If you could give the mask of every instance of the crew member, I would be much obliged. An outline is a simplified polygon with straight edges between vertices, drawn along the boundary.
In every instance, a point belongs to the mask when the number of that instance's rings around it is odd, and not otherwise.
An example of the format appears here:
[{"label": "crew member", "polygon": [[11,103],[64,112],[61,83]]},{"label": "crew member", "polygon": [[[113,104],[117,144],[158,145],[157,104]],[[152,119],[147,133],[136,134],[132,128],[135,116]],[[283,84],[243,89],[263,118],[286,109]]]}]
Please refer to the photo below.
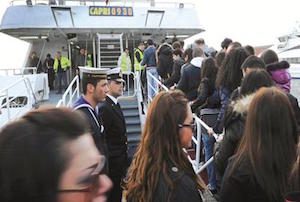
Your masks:
[{"label": "crew member", "polygon": [[44,70],[45,68],[48,75],[48,82],[50,90],[53,90],[54,88],[54,84],[53,86],[55,75],[55,73],[53,67],[54,63],[54,59],[52,58],[50,53],[48,53],[44,62]]},{"label": "crew member", "polygon": [[[79,110],[83,112],[88,120],[90,124],[90,131],[93,137],[95,143],[97,147],[101,154],[103,154],[108,157],[107,147],[104,135],[104,127],[100,118],[98,114],[99,112],[97,104],[102,101],[104,101],[108,90],[107,73],[108,69],[101,68],[97,68],[79,67],[82,80],[83,95],[76,101],[73,107],[74,110]],[[106,167],[106,171],[108,171],[108,167]]]},{"label": "crew member", "polygon": [[56,54],[56,57],[54,63],[54,70],[57,75],[58,81],[58,94],[62,93],[62,80],[64,84],[64,88],[68,87],[67,86],[67,73],[66,75],[67,68],[69,68],[71,67],[71,63],[70,63],[69,59],[63,56],[61,56],[61,52],[59,50]]},{"label": "crew member", "polygon": [[108,84],[109,90],[105,102],[100,104],[100,108],[99,113],[104,125],[105,131],[105,136],[108,148],[109,155],[108,159],[109,163],[109,176],[112,180],[114,185],[109,197],[108,201],[113,202],[121,202],[122,190],[120,184],[123,177],[125,176],[128,165],[127,142],[126,128],[125,119],[119,103],[118,102],[118,97],[122,95],[123,90],[123,86],[124,80],[122,79],[122,75],[119,68],[114,68],[108,72]]}]

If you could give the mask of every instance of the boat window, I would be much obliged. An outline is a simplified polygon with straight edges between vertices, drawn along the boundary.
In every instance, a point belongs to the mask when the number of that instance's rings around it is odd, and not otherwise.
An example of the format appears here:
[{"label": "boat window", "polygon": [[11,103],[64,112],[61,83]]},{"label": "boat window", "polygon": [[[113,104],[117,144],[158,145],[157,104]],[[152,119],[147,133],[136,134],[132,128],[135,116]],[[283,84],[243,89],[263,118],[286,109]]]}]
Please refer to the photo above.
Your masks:
[{"label": "boat window", "polygon": [[[9,97],[9,100],[11,100],[9,104],[10,107],[13,108],[18,108],[26,106],[28,102],[28,98],[25,96],[18,96],[20,97],[15,97],[13,100],[13,97]],[[8,107],[6,105],[6,99],[5,97],[2,101],[1,107],[2,105],[3,107],[4,108]]]},{"label": "boat window", "polygon": [[147,17],[146,15],[145,27],[160,27],[164,16],[164,11],[148,10]]},{"label": "boat window", "polygon": [[57,27],[65,28],[68,27],[74,27],[74,24],[72,15],[71,10],[70,8],[56,7],[52,7],[52,11],[54,16]]}]

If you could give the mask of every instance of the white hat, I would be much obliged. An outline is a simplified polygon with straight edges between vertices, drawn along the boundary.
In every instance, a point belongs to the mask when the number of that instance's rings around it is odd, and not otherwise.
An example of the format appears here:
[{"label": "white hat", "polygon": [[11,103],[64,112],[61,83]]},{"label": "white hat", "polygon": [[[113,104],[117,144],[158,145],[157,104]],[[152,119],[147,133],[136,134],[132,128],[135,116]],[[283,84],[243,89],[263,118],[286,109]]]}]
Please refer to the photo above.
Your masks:
[{"label": "white hat", "polygon": [[107,74],[108,80],[114,80],[118,82],[125,82],[122,77],[122,75],[121,68],[112,68],[114,69],[110,69]]},{"label": "white hat", "polygon": [[80,77],[83,79],[89,78],[102,79],[107,79],[107,73],[109,69],[107,68],[99,68],[83,67],[79,67],[80,71]]}]

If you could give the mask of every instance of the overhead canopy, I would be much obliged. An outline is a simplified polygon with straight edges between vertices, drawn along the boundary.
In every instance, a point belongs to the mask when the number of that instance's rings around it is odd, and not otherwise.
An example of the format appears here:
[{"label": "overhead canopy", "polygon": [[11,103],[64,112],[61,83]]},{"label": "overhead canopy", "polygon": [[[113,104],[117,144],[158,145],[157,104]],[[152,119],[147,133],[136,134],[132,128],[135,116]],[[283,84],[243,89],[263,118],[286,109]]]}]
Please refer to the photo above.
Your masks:
[{"label": "overhead canopy", "polygon": [[[90,10],[93,8],[89,6],[52,6],[44,5],[26,6],[21,6],[12,6],[7,9],[3,17],[0,29],[0,31],[17,37],[33,34],[40,35],[45,35],[58,30],[66,34],[71,33],[144,33],[149,34],[180,35],[184,35],[191,36],[205,30],[201,28],[198,18],[196,8],[165,8],[125,7],[120,7],[121,10],[113,10],[113,7],[106,7],[111,9],[109,15],[103,15],[103,10]],[[97,11],[96,15],[92,15]],[[115,15],[111,14],[115,11]]]}]

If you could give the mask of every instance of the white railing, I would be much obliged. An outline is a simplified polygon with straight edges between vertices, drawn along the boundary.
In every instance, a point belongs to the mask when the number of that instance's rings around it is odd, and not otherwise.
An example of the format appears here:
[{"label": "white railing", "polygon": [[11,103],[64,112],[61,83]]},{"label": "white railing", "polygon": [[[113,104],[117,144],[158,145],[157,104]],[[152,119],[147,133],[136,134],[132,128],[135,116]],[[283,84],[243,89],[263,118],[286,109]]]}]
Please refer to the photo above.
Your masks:
[{"label": "white railing", "polygon": [[[79,77],[78,75],[74,77],[74,78],[68,87],[63,95],[61,101],[60,99],[56,106],[57,107],[63,107],[61,106],[68,107],[72,107],[72,105],[75,99],[80,97],[80,92]],[[74,86],[74,91],[73,89]]]},{"label": "white railing", "polygon": [[[197,127],[197,132],[196,139],[193,135],[192,140],[193,142],[196,146],[196,151],[195,160],[192,160],[189,155],[188,158],[192,164],[195,171],[198,174],[204,170],[209,164],[213,162],[213,157],[210,158],[206,163],[201,166],[200,162],[201,144],[201,126],[205,128],[206,130],[210,127],[195,114],[193,114]],[[147,72],[147,78],[152,78],[155,83],[154,87],[149,80],[147,80],[148,92],[148,100],[150,104],[152,100],[152,99],[150,95],[149,94],[149,88],[151,88],[155,93],[155,95],[159,93],[160,89],[167,91],[169,91],[169,89],[164,85],[155,77],[149,72]],[[217,140],[218,140],[218,136],[217,134],[213,134],[214,138]],[[186,152],[185,148],[184,151]]]},{"label": "white railing", "polygon": [[[0,90],[0,93],[1,97],[4,97],[5,101],[0,107],[1,110],[5,107],[7,114],[7,121],[10,121],[18,117],[19,113],[15,114],[15,117],[12,117],[11,110],[11,108],[14,108],[14,106],[11,106],[11,102],[19,96],[15,96],[17,95],[10,96],[9,91],[11,89],[20,84],[24,82],[25,85],[27,90],[27,105],[25,106],[29,106],[30,109],[36,106],[37,101],[34,94],[33,88],[32,88],[30,80],[27,78],[21,78],[7,87],[3,89]],[[21,111],[22,110],[18,111],[21,112]]]},{"label": "white railing", "polygon": [[[136,71],[135,73],[136,83],[136,90],[135,88],[136,93],[136,97],[138,102],[138,106],[139,112],[140,115],[143,114],[143,110],[141,104],[139,103],[143,103],[142,87],[141,80],[140,81],[140,76],[141,72],[140,71]],[[140,117],[140,121],[141,121],[143,127],[144,121],[141,116]]]},{"label": "white railing", "polygon": [[[135,73],[131,72],[123,72],[123,77],[124,75],[126,76],[122,78],[125,78],[125,86],[127,90],[128,91],[123,92],[123,96],[122,94],[121,98],[135,97],[137,93],[137,88],[138,90],[137,83],[139,82],[137,82],[139,78]],[[130,83],[132,78],[133,82],[133,88],[131,92],[130,88]]]},{"label": "white railing", "polygon": [[35,67],[25,67],[23,68],[14,68],[0,69],[0,75],[6,75],[4,76],[13,75],[17,75],[32,74],[36,74],[37,72],[37,68]]},{"label": "white railing", "polygon": [[[175,8],[179,8],[183,7],[188,8],[195,8],[196,6],[194,3],[188,2],[183,3],[179,1],[168,2],[166,1],[158,1],[156,0],[152,2],[151,0],[134,0],[130,1],[126,0],[110,0],[108,6],[121,6],[150,7],[160,7]],[[75,6],[84,5],[89,6],[93,5],[100,6],[106,6],[106,4],[104,0],[65,0],[63,5],[70,6]],[[49,5],[49,0],[31,0],[32,5]],[[26,5],[26,0],[11,0],[10,3],[12,5]],[[58,4],[59,6],[59,0],[55,0],[51,1],[54,3],[55,2],[57,6]]]}]

